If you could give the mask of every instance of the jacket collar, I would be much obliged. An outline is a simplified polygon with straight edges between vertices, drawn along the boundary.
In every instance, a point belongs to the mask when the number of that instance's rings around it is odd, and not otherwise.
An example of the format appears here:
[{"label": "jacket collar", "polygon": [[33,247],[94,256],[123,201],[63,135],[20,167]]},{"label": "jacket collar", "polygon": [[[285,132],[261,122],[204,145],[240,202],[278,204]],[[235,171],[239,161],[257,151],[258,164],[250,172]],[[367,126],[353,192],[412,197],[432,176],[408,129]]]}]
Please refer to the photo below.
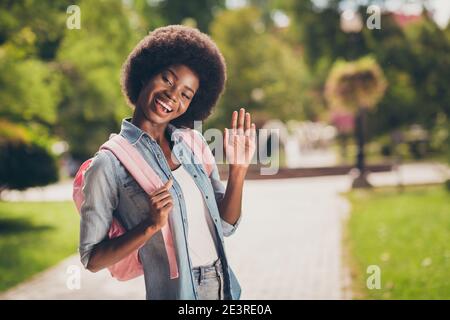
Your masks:
[{"label": "jacket collar", "polygon": [[[128,140],[131,144],[135,144],[142,136],[146,135],[148,138],[156,143],[156,140],[147,133],[138,127],[134,125],[131,121],[132,118],[126,118],[122,120],[120,135],[121,135]],[[170,123],[169,122],[166,129],[170,136],[172,137],[172,133],[177,130],[177,127]]]}]

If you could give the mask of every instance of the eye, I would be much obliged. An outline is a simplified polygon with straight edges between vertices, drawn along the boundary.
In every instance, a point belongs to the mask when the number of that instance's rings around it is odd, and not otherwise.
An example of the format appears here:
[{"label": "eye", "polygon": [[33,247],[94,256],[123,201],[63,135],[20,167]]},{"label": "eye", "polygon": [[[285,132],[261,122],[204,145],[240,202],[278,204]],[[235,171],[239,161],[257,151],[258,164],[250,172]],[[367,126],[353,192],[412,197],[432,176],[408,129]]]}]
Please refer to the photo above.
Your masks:
[{"label": "eye", "polygon": [[168,76],[167,78],[164,74],[162,77],[163,81],[167,83],[171,86],[172,86],[172,82],[168,79]]},{"label": "eye", "polygon": [[190,100],[191,98],[191,97],[184,93],[183,92],[182,96],[187,99]]}]

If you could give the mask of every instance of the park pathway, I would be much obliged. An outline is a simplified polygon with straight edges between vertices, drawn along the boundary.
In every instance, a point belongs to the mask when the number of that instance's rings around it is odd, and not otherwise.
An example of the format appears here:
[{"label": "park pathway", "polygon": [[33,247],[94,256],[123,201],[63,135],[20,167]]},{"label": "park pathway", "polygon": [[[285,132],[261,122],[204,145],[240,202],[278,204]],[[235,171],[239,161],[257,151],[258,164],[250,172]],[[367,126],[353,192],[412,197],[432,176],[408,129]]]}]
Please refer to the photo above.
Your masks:
[{"label": "park pathway", "polygon": [[[349,190],[351,183],[351,176],[333,176],[331,177],[303,178],[246,181],[244,190],[243,219],[239,228],[233,236],[226,239],[226,246],[231,264],[243,288],[242,299],[346,299],[351,298],[349,274],[342,262],[342,230],[343,222],[348,216],[350,208],[348,203],[340,193]],[[140,278],[127,282],[119,282],[111,278],[106,270],[92,274],[82,268],[77,254],[68,258],[58,265],[38,275],[26,282],[0,295],[0,299],[144,299],[144,280]],[[438,166],[417,164],[401,167],[400,174],[390,173],[375,173],[370,176],[371,182],[376,186],[396,184],[400,176],[404,184],[414,184],[442,182],[448,174],[448,169]],[[70,287],[73,271],[80,271],[80,289]],[[62,199],[70,198],[70,186],[61,186],[58,191]],[[10,200],[23,200],[23,194],[9,194]],[[37,195],[31,193],[30,200]]]}]

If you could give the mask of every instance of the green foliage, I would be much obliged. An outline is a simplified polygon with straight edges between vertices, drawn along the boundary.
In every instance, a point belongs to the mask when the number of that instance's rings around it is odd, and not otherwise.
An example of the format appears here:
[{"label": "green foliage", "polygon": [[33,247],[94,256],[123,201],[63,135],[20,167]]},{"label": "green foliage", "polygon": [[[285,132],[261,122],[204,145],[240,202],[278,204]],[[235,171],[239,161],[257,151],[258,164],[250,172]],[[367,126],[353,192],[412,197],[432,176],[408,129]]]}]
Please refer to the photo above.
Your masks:
[{"label": "green foliage", "polygon": [[450,179],[447,179],[445,183],[445,185],[447,192],[450,192]]},{"label": "green foliage", "polygon": [[99,2],[85,1],[80,2],[82,18],[81,30],[67,30],[58,52],[57,58],[64,76],[62,83],[64,98],[59,108],[59,124],[58,129],[61,134],[69,143],[72,155],[78,159],[83,160],[91,156],[108,137],[110,132],[118,132],[120,120],[131,113],[122,95],[120,87],[120,73],[121,67],[132,47],[140,40],[140,36],[132,27],[128,16],[129,11],[120,0]]},{"label": "green foliage", "polygon": [[[371,112],[371,132],[375,134],[383,134],[405,125],[416,123],[422,124],[427,128],[431,128],[436,124],[438,113],[443,112],[448,115],[450,103],[449,78],[446,74],[450,67],[448,56],[450,49],[450,26],[443,31],[426,14],[422,15],[422,19],[403,27],[396,22],[394,16],[388,12],[381,14],[381,30],[370,30],[364,25],[360,33],[346,33],[341,31],[339,5],[343,0],[329,0],[326,6],[317,7],[312,0],[303,1],[285,0],[283,6],[293,20],[289,38],[292,44],[300,46],[304,52],[307,64],[314,77],[314,91],[320,93],[334,61],[339,59],[354,60],[362,56],[371,55],[376,59],[384,73],[389,86],[377,109]],[[364,23],[368,17],[365,5],[358,8]],[[314,103],[320,108],[322,101],[318,98]]]},{"label": "green foliage", "polygon": [[[61,38],[64,27],[63,20],[65,8],[60,15],[57,11],[63,7],[63,1],[54,6],[50,2],[38,1],[4,1],[0,3],[0,117],[7,118],[16,122],[29,124],[35,122],[51,126],[57,121],[57,106],[61,99],[59,87],[60,77],[54,65],[48,60],[53,58],[55,53],[55,47]],[[61,28],[54,27],[61,23]]]},{"label": "green foliage", "polygon": [[449,120],[445,114],[440,113],[437,118],[436,125],[432,129],[430,133],[431,134],[430,145],[431,149],[435,152],[441,151],[448,156],[447,162],[450,163],[450,125]]},{"label": "green foliage", "polygon": [[337,9],[339,4],[339,0],[329,0],[327,7],[317,7],[313,1],[307,0],[302,1],[288,0],[285,5],[293,21],[291,29],[292,37],[296,42],[300,44],[305,53],[305,59],[312,70],[316,70],[324,62],[324,58],[332,58],[327,59],[330,67],[332,62],[337,58],[354,59],[363,54],[364,50],[361,46],[362,38],[360,34],[347,34],[342,31],[340,27],[340,16]]},{"label": "green foliage", "polygon": [[17,0],[13,1],[0,1],[0,45],[5,46],[11,46],[15,48],[14,58],[25,58],[32,57],[48,61],[54,59],[59,43],[64,33],[66,16],[65,13],[68,6],[79,1],[60,0],[56,1],[30,0]]},{"label": "green foliage", "polygon": [[370,57],[365,57],[356,61],[350,62],[346,62],[339,60],[335,63],[331,70],[325,86],[325,95],[331,107],[340,108],[344,107],[355,111],[358,107],[373,108],[380,100],[383,96],[387,85],[383,72],[375,60]]},{"label": "green foliage", "polygon": [[168,24],[180,24],[190,18],[195,22],[195,26],[204,32],[208,31],[209,26],[213,19],[215,13],[224,8],[225,4],[225,0],[198,0],[194,1],[176,0],[165,0],[161,1],[154,1],[157,3],[154,7],[158,10],[165,19]]},{"label": "green foliage", "polygon": [[13,142],[21,143],[19,142],[26,143],[30,143],[32,138],[30,132],[21,126],[15,125],[7,121],[0,119],[0,145],[9,141],[15,143]]},{"label": "green foliage", "polygon": [[[59,13],[64,3],[60,2],[56,5],[49,2],[39,1],[18,1],[4,1],[0,3],[0,164],[0,192],[6,188],[13,189],[24,189],[28,187],[45,185],[56,181],[58,177],[58,171],[55,157],[48,151],[51,140],[49,136],[51,129],[57,122],[57,108],[62,98],[60,90],[61,76],[52,60],[64,29],[64,19],[65,8]],[[60,22],[61,28],[56,27]]]},{"label": "green foliage", "polygon": [[[20,0],[0,3],[0,117],[16,123],[27,124],[35,136],[44,132],[44,136],[57,135],[69,143],[70,151],[75,158],[83,160],[91,156],[108,137],[109,133],[118,131],[120,120],[131,113],[125,102],[120,89],[120,73],[122,64],[133,47],[149,30],[167,23],[181,23],[184,18],[189,17],[194,18],[201,29],[206,31],[216,9],[224,8],[224,1],[168,1],[151,2],[140,0],[125,2],[120,0],[106,1],[60,1],[56,3],[51,1]],[[67,7],[72,4],[79,5],[81,12],[81,30],[66,28]]]},{"label": "green foliage", "polygon": [[284,120],[304,118],[304,110],[306,99],[305,93],[307,86],[308,72],[302,61],[302,57],[294,52],[287,44],[279,39],[273,34],[265,31],[265,26],[261,19],[261,13],[257,8],[248,7],[232,11],[225,11],[218,15],[211,27],[211,33],[225,57],[227,63],[228,75],[227,85],[225,93],[214,117],[215,122],[221,126],[229,124],[231,112],[243,106],[255,114],[261,113]]},{"label": "green foliage", "polygon": [[25,123],[36,122],[51,125],[55,124],[57,117],[57,107],[61,97],[59,84],[61,78],[58,73],[55,73],[54,67],[36,59],[18,60],[14,60],[7,57],[0,58],[0,117],[5,117],[16,122]]},{"label": "green foliage", "polygon": [[57,181],[58,177],[58,170],[55,159],[47,149],[46,147],[33,140],[32,134],[25,128],[4,121],[0,121],[1,128],[0,131],[0,163],[2,164],[0,168],[0,191],[7,189],[17,189],[21,190],[29,187],[45,185]]},{"label": "green foliage", "polygon": [[[343,0],[329,0],[326,6],[317,6],[313,1],[275,0],[251,0],[246,2],[254,6],[232,11],[225,8],[225,0],[186,1],[182,0],[82,1],[17,0],[0,2],[0,117],[16,123],[26,124],[35,137],[60,137],[69,143],[71,153],[80,160],[90,157],[111,132],[118,131],[120,119],[131,114],[120,91],[119,81],[121,65],[133,46],[150,30],[171,23],[195,24],[202,30],[210,33],[224,53],[228,66],[229,76],[225,95],[208,125],[221,126],[228,124],[231,111],[242,106],[248,108],[260,120],[276,117],[283,120],[324,118],[326,105],[323,93],[327,77],[335,61],[340,60],[351,61],[370,54],[379,64],[389,85],[377,108],[371,111],[370,133],[379,135],[417,122],[429,129],[436,127],[440,113],[449,118],[450,95],[447,71],[450,67],[450,28],[442,30],[426,15],[419,21],[405,27],[400,26],[391,14],[382,14],[382,30],[369,30],[364,26],[360,33],[346,33],[341,30],[339,7]],[[67,7],[72,4],[79,5],[81,10],[81,30],[66,29]],[[275,9],[284,10],[290,17],[289,28],[277,28],[271,17]],[[359,10],[364,21],[368,17],[363,6]],[[439,144],[441,134],[437,134],[435,145]]]},{"label": "green foliage", "polygon": [[390,86],[385,96],[372,116],[375,132],[385,132],[409,124],[418,123],[429,129],[436,125],[439,113],[449,114],[450,95],[447,89],[450,84],[445,70],[450,69],[450,61],[447,53],[450,49],[450,29],[442,30],[431,20],[424,15],[422,20],[401,28],[396,24],[391,16],[382,16],[383,25],[382,30],[370,32],[366,29],[365,36],[372,39],[367,49],[374,54],[384,70]]},{"label": "green foliage", "polygon": [[405,35],[412,47],[414,58],[411,63],[415,64],[408,70],[414,74],[413,84],[417,91],[416,104],[421,108],[415,108],[418,117],[424,118],[423,124],[429,127],[433,126],[437,120],[438,113],[443,112],[448,117],[450,117],[450,93],[448,89],[450,86],[450,79],[448,75],[448,70],[450,70],[450,59],[448,54],[450,51],[450,25],[444,30],[440,29],[435,23],[425,16],[424,19],[418,23],[405,30]]}]

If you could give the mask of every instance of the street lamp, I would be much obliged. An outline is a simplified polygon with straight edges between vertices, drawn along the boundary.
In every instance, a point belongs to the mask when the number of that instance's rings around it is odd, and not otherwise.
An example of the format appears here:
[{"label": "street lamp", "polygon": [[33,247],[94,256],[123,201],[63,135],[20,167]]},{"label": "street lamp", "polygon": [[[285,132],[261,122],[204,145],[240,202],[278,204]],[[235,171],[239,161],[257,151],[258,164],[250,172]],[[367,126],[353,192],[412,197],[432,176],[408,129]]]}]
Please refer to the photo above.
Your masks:
[{"label": "street lamp", "polygon": [[367,173],[365,165],[365,160],[364,147],[366,138],[367,122],[367,110],[374,108],[384,95],[387,83],[381,68],[373,58],[369,57],[364,57],[357,60],[351,61],[338,60],[334,64],[327,79],[325,86],[325,96],[332,108],[338,108],[343,107],[356,113],[355,122],[355,136],[358,148],[358,152],[356,162],[356,166],[358,170],[358,175],[351,185],[355,188],[370,187],[367,177]]}]

